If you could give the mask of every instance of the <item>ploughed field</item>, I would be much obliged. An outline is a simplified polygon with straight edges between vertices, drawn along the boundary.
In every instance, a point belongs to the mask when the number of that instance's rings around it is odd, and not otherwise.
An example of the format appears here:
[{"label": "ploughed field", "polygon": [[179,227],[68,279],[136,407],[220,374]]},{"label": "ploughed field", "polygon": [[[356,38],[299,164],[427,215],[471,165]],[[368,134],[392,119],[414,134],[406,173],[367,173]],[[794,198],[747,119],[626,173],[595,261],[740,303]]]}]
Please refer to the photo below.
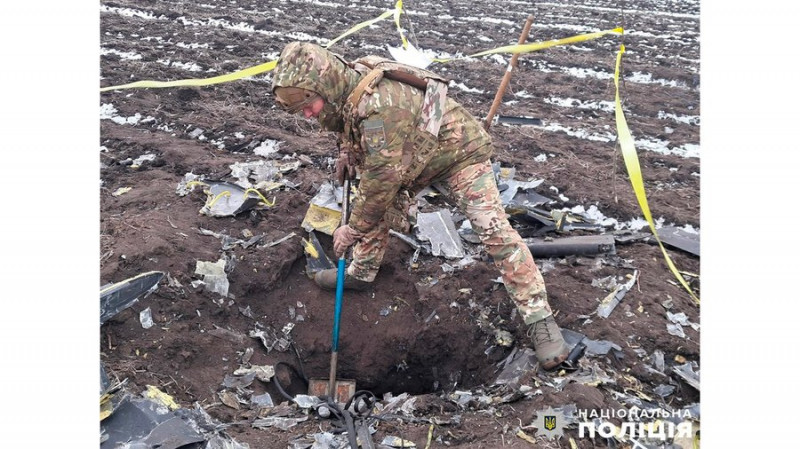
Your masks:
[{"label": "ploughed field", "polygon": [[[301,239],[309,236],[301,225],[312,198],[332,179],[336,140],[315,123],[280,111],[273,102],[269,72],[246,79],[204,87],[117,90],[100,94],[101,283],[117,282],[154,269],[166,273],[156,291],[101,325],[101,359],[113,383],[127,379],[125,389],[138,396],[150,384],[171,395],[182,408],[202,407],[235,441],[253,448],[302,447],[303,438],[331,430],[328,421],[313,414],[288,429],[252,425],[267,417],[303,418],[309,413],[288,401],[288,407],[258,407],[251,398],[268,392],[276,405],[287,401],[275,387],[276,378],[290,395],[305,393],[303,381],[281,368],[271,382],[256,381],[241,389],[224,387],[223,380],[241,366],[287,364],[303,368],[306,377],[328,377],[335,294],[319,290],[308,277]],[[535,437],[537,413],[548,407],[595,411],[637,408],[678,411],[699,402],[699,392],[675,375],[672,368],[699,361],[699,308],[672,276],[657,246],[642,240],[616,245],[616,256],[576,256],[537,258],[558,323],[564,328],[617,346],[605,354],[587,353],[576,372],[532,370],[509,385],[495,385],[504,363],[530,345],[526,330],[480,246],[465,243],[473,264],[422,254],[413,264],[414,248],[394,237],[373,289],[345,294],[341,325],[338,375],[383,398],[407,393],[413,400],[391,420],[378,421],[374,442],[395,435],[425,447],[432,422],[431,447],[497,447],[530,445],[517,431]],[[613,75],[617,51],[623,42],[621,100],[639,155],[651,210],[661,226],[674,225],[695,233],[699,228],[699,84],[699,2],[637,2],[624,11],[612,1],[520,2],[406,2],[401,24],[412,43],[442,59],[516,43],[527,15],[535,15],[528,43],[623,27],[626,33],[522,55],[498,114],[540,118],[542,126],[493,125],[494,161],[513,169],[516,181],[543,180],[533,191],[554,200],[542,208],[587,214],[613,231],[646,229],[616,142]],[[168,81],[221,75],[276,59],[285,44],[294,40],[323,43],[395,6],[382,1],[177,1],[101,2],[100,87],[142,80]],[[262,193],[275,205],[228,217],[200,215],[206,197],[199,189],[181,197],[176,190],[187,173],[219,180],[235,180],[231,165],[264,160],[276,166],[281,187]],[[505,54],[433,64],[430,68],[451,79],[449,94],[476,116],[485,118],[511,55]],[[389,57],[387,46],[400,46],[400,37],[390,17],[337,43],[330,49],[351,60],[371,53]],[[227,297],[197,284],[196,262],[226,260]],[[636,272],[639,279],[607,319],[595,315],[599,302]],[[289,349],[267,349],[251,330],[283,330],[291,322]],[[699,274],[699,258],[678,250],[667,250],[681,271]],[[580,438],[574,422],[565,431],[581,448],[607,444],[602,438]],[[449,207],[440,196],[427,196],[426,212]],[[139,314],[149,306],[155,325],[144,329]],[[536,229],[529,221],[514,219],[524,237]],[[332,257],[331,237],[320,233],[321,244]],[[538,437],[540,447],[556,447],[557,442]],[[230,243],[260,236],[253,246]],[[699,293],[699,279],[690,275],[691,286]],[[674,323],[679,313],[685,313],[684,325]]]}]

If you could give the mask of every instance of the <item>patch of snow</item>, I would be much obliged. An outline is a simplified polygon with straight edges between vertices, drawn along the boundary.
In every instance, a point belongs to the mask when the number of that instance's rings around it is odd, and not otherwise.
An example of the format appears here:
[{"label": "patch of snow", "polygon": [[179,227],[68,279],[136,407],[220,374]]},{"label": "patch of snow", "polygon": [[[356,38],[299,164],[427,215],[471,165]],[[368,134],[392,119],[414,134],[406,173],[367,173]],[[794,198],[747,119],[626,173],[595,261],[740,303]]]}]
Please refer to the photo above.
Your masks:
[{"label": "patch of snow", "polygon": [[465,85],[462,83],[455,83],[455,81],[451,81],[449,85],[450,88],[455,87],[463,91],[470,93],[477,93],[481,94],[485,92],[484,91],[479,89],[474,88],[470,88]]},{"label": "patch of snow", "polygon": [[547,158],[547,156],[546,155],[542,153],[533,158],[535,162],[546,162]]},{"label": "patch of snow", "polygon": [[114,49],[109,49],[101,47],[100,52],[101,56],[109,54],[113,54],[118,56],[124,60],[139,60],[143,58],[140,54],[133,52],[124,52]]}]

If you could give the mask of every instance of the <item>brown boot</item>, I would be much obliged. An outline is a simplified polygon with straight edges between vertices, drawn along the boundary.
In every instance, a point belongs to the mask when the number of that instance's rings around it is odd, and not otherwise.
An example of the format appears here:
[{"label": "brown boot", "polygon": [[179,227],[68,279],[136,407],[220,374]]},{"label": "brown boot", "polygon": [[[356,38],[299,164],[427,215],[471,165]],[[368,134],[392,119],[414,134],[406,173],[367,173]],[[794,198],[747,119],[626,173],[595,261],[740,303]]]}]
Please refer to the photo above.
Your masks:
[{"label": "brown boot", "polygon": [[545,370],[551,370],[555,368],[565,360],[568,356],[568,349],[562,335],[559,327],[555,321],[554,317],[551,315],[543,319],[532,323],[528,331],[531,338],[538,361]]},{"label": "brown boot", "polygon": [[[338,269],[333,268],[331,269],[321,270],[314,275],[314,280],[321,288],[335,291],[337,286],[337,281]],[[344,288],[345,289],[360,291],[367,289],[371,283],[357,279],[345,273]]]}]

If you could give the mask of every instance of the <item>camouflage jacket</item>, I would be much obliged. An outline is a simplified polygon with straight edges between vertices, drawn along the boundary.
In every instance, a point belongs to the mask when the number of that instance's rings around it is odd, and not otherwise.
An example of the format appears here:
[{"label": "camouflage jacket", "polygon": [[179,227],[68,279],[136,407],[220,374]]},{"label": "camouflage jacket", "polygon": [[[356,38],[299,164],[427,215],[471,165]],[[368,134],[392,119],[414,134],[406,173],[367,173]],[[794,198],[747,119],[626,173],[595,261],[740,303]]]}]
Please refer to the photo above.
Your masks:
[{"label": "camouflage jacket", "polygon": [[401,189],[407,189],[412,196],[430,184],[443,179],[469,165],[485,161],[490,157],[492,150],[490,138],[478,121],[458,103],[451,99],[447,98],[438,135],[438,147],[426,166],[416,178],[403,186],[402,175],[409,164],[408,155],[404,158],[403,147],[406,140],[415,129],[424,97],[424,91],[401,82],[383,78],[370,93],[365,93],[352,113],[351,129],[344,129],[343,140],[352,144],[352,150],[361,173],[358,196],[354,202],[349,225],[358,231],[365,232],[377,225]]},{"label": "camouflage jacket", "polygon": [[361,172],[361,179],[349,222],[350,226],[360,232],[366,232],[376,226],[402,189],[408,190],[412,195],[434,182],[445,179],[463,168],[489,159],[492,151],[491,140],[479,122],[454,100],[446,99],[438,136],[438,145],[428,163],[416,178],[403,183],[403,175],[410,162],[409,154],[403,155],[403,145],[416,127],[425,92],[416,87],[384,77],[368,92],[361,96],[357,106],[351,110],[345,107],[346,99],[370,68],[356,62],[350,63],[316,44],[293,42],[284,48],[273,74],[273,89],[280,86],[298,87],[318,92],[325,100],[325,105],[318,119],[324,128],[341,133],[340,144],[346,146]]}]

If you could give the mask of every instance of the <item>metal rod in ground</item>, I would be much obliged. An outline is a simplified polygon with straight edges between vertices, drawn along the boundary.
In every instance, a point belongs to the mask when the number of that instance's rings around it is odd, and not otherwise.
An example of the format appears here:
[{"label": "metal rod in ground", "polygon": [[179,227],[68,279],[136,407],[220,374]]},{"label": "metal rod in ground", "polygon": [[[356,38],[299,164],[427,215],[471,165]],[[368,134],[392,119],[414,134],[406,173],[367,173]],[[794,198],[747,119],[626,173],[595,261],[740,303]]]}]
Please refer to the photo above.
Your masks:
[{"label": "metal rod in ground", "polygon": [[[341,310],[342,306],[345,274],[345,254],[343,253],[338,259],[337,277],[336,298],[334,316],[333,330],[332,334],[331,363],[330,375],[328,389],[328,397],[334,401],[336,400],[335,393],[337,364],[338,360],[338,349],[339,333]],[[343,201],[341,225],[346,226],[348,218],[350,185],[349,177],[345,175],[343,187]]]},{"label": "metal rod in ground", "polygon": [[[510,80],[513,68],[516,68],[519,55],[519,53],[514,53],[507,68],[485,121],[484,127],[487,131],[492,124],[492,120],[498,108]],[[534,17],[533,15],[529,15],[526,21],[519,39],[518,44],[521,45],[525,43],[530,31]]]}]

